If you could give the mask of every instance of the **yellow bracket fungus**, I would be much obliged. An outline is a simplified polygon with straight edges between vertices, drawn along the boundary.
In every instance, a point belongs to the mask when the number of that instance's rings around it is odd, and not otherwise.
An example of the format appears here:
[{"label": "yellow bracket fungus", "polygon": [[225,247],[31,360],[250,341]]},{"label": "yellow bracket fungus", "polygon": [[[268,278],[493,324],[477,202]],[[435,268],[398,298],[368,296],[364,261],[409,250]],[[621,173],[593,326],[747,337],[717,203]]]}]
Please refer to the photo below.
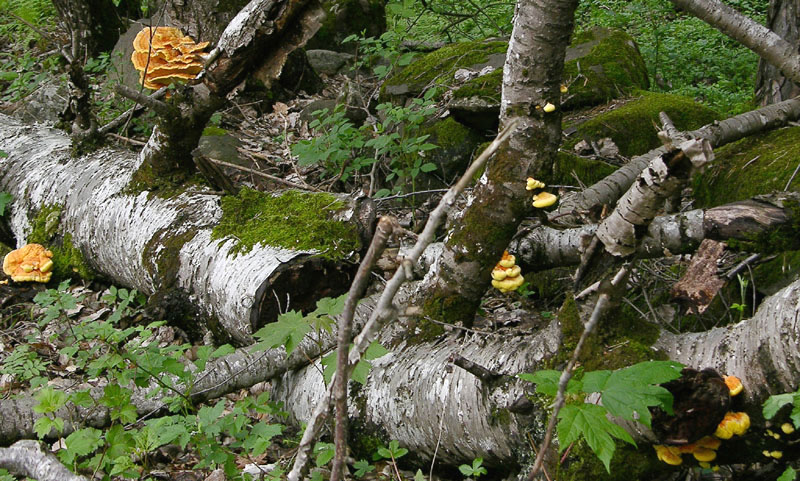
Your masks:
[{"label": "yellow bracket fungus", "polygon": [[544,107],[543,110],[546,113],[550,113],[556,110],[556,108],[554,104],[548,102]]},{"label": "yellow bracket fungus", "polygon": [[546,184],[542,182],[531,177],[527,178],[526,190],[532,190],[544,188]]},{"label": "yellow bracket fungus", "polygon": [[12,251],[5,256],[3,263],[3,269],[4,273],[10,276],[16,282],[37,282],[46,283],[50,280],[52,273],[53,263],[51,259],[53,255],[52,251],[46,250],[41,244],[28,244],[16,250]]},{"label": "yellow bracket fungus", "polygon": [[781,430],[786,434],[792,434],[795,430],[792,424],[788,423],[783,423],[781,426]]},{"label": "yellow bracket fungus", "polygon": [[497,264],[492,271],[492,286],[505,293],[515,290],[520,287],[524,281],[524,277],[522,276],[520,267],[515,265],[515,257],[505,251],[501,259]]},{"label": "yellow bracket fungus", "polygon": [[533,206],[536,208],[545,208],[554,205],[558,198],[556,195],[546,192],[541,192],[533,197]]},{"label": "yellow bracket fungus", "polygon": [[196,43],[190,37],[184,36],[180,29],[173,27],[156,27],[154,33],[150,27],[145,27],[138,33],[133,42],[134,50],[131,59],[134,66],[140,73],[140,82],[148,89],[156,90],[177,81],[184,81],[192,79],[203,69],[204,49],[210,44],[206,42]]},{"label": "yellow bracket fungus", "polygon": [[725,376],[724,381],[728,388],[731,396],[735,396],[742,392],[743,388],[743,384],[739,378],[735,376]]},{"label": "yellow bracket fungus", "polygon": [[654,448],[657,454],[658,459],[668,464],[675,466],[682,464],[682,460],[679,448],[675,446],[655,445]]},{"label": "yellow bracket fungus", "polygon": [[748,415],[743,412],[728,412],[718,426],[714,434],[717,437],[721,439],[729,439],[734,435],[743,435],[750,426],[750,420]]}]

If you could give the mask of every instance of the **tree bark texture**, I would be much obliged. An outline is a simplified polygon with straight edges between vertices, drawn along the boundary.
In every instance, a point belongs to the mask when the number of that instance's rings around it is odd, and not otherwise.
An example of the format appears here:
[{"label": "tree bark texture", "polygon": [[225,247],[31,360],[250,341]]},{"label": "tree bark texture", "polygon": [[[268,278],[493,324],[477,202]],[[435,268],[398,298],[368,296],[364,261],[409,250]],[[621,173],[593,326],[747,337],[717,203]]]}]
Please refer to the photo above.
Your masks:
[{"label": "tree bark texture", "polygon": [[[26,127],[8,117],[0,116],[0,148],[10,155],[0,161],[0,189],[14,196],[9,222],[19,245],[23,244],[30,233],[33,219],[44,206],[62,205],[58,234],[70,234],[74,245],[92,268],[115,283],[131,287],[149,295],[161,290],[179,289],[187,293],[206,318],[219,321],[215,333],[240,344],[249,344],[254,328],[274,319],[281,308],[275,305],[273,290],[281,300],[290,293],[296,308],[304,296],[316,301],[318,291],[324,288],[345,289],[350,280],[342,265],[309,257],[314,253],[258,244],[247,254],[231,255],[234,239],[211,240],[211,231],[222,215],[218,196],[207,192],[184,193],[168,198],[161,198],[148,192],[128,192],[129,181],[142,160],[131,153],[108,149],[77,159],[70,158],[70,141],[60,132],[43,127]],[[352,207],[341,213],[342,218],[351,219],[358,213]]]},{"label": "tree bark texture", "polygon": [[468,199],[467,207],[448,234],[442,256],[428,275],[426,284],[415,304],[421,305],[428,315],[451,322],[460,321],[470,323],[482,295],[491,282],[490,273],[515,233],[522,219],[531,212],[531,197],[525,188],[528,175],[545,179],[551,174],[554,157],[560,142],[561,116],[560,109],[546,113],[544,107],[549,103],[558,106],[565,52],[573,29],[576,0],[561,1],[549,0],[523,0],[517,3],[513,31],[508,50],[504,72],[500,122],[502,128],[514,119],[520,123],[506,146],[499,149]]},{"label": "tree bark texture", "polygon": [[[577,194],[563,199],[558,208],[549,215],[550,219],[561,224],[569,224],[579,221],[575,214],[590,210],[594,206],[613,205],[627,191],[636,178],[652,159],[666,152],[666,147],[660,147],[635,158],[602,180]],[[689,137],[708,140],[713,149],[762,131],[773,129],[800,118],[800,100],[792,99],[738,115],[722,121],[707,125],[697,130],[686,133]]]},{"label": "tree bark texture", "polygon": [[800,82],[800,62],[796,45],[785,40],[778,34],[743,15],[731,7],[718,0],[670,0],[674,4],[711,25],[756,53],[767,62],[776,67],[787,77],[796,82]]},{"label": "tree bark texture", "polygon": [[731,326],[713,329],[705,332],[677,334],[663,332],[654,347],[664,352],[669,358],[691,366],[715,368],[718,372],[739,377],[745,386],[745,396],[747,400],[757,406],[769,395],[797,390],[800,370],[800,350],[796,349],[800,342],[800,326],[797,321],[800,311],[800,279],[793,283],[765,300],[752,318]]},{"label": "tree bark texture", "polygon": [[[767,105],[790,99],[800,94],[800,87],[783,75],[779,69],[760,58],[755,89],[757,98],[761,105]],[[798,45],[800,41],[800,0],[770,0],[766,27],[795,47],[795,56],[799,52]]]},{"label": "tree bark texture", "polygon": [[[636,247],[636,253],[638,258],[653,258],[676,254],[687,254],[695,251],[703,239],[723,241],[730,239],[750,240],[775,229],[785,228],[799,220],[792,217],[795,213],[782,207],[786,199],[800,200],[796,194],[787,192],[724,205],[705,210],[699,209],[676,214],[658,216],[649,224],[647,233]],[[597,225],[587,225],[580,227],[560,230],[544,226],[539,226],[522,232],[509,244],[509,251],[517,256],[517,264],[521,266],[524,272],[533,272],[552,268],[579,264],[585,239],[594,234]]]},{"label": "tree bark texture", "polygon": [[0,448],[0,468],[7,469],[10,473],[40,481],[87,481],[87,478],[72,473],[62,464],[55,455],[45,449],[38,441],[28,440],[16,442],[13,446],[6,448]]}]

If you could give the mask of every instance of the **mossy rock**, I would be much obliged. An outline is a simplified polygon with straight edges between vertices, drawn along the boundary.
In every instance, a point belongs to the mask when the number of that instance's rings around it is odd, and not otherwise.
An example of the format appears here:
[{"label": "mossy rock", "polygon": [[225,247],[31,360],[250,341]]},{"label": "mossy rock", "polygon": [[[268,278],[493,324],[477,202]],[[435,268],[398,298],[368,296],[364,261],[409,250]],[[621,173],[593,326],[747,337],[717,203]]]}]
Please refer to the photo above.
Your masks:
[{"label": "mossy rock", "polygon": [[800,273],[800,251],[795,250],[779,253],[774,259],[759,265],[753,269],[753,283],[758,291],[765,295],[771,295],[795,281]]},{"label": "mossy rock", "polygon": [[597,105],[639,89],[647,89],[649,85],[647,70],[643,59],[633,38],[623,31],[601,28],[595,28],[581,33],[574,38],[571,47],[566,51],[564,71],[564,81],[570,88],[563,105],[564,110],[583,106]]},{"label": "mossy rock", "polygon": [[357,42],[341,43],[345,38],[353,34],[361,36],[363,31],[364,37],[380,37],[386,30],[386,15],[384,2],[380,0],[323,0],[322,5],[326,15],[322,25],[317,32],[306,44],[306,49],[319,49],[354,52],[357,47]]},{"label": "mossy rock", "polygon": [[[695,177],[693,184],[696,207],[705,208],[751,198],[756,195],[784,190],[797,167],[800,156],[800,127],[791,127],[753,135],[715,150],[715,159],[705,172]],[[800,191],[800,176],[796,176],[789,185],[788,190],[796,192]]]},{"label": "mossy rock", "polygon": [[427,140],[439,147],[426,152],[426,158],[440,168],[436,172],[448,183],[464,172],[479,144],[483,141],[483,137],[471,129],[461,124],[450,117],[443,120],[439,120],[421,130],[419,135],[431,135]]},{"label": "mossy rock", "polygon": [[455,71],[462,68],[478,71],[487,66],[492,66],[502,70],[508,45],[507,41],[473,41],[457,43],[449,45],[423,56],[414,61],[402,70],[390,76],[381,87],[380,98],[381,102],[391,100],[402,104],[405,98],[418,96],[427,88],[434,85],[439,86],[448,86],[452,84]]},{"label": "mossy rock", "polygon": [[557,155],[552,183],[557,184],[576,185],[576,177],[585,185],[591,185],[601,180],[615,171],[619,167],[600,160],[590,159],[576,155],[560,149]]},{"label": "mossy rock", "polygon": [[668,465],[658,460],[654,451],[649,445],[643,444],[638,448],[615,439],[615,449],[608,471],[584,440],[579,440],[571,449],[568,457],[555,474],[557,479],[565,481],[583,481],[587,480],[600,481],[619,481],[654,479],[662,479],[661,476],[671,471],[677,472],[679,468]]},{"label": "mossy rock", "polygon": [[[457,69],[465,68],[476,72],[487,66],[495,67],[494,71],[468,81],[453,91],[453,99],[448,107],[457,120],[477,129],[490,129],[496,126],[501,98],[503,67],[508,43],[503,41],[472,41],[446,46],[413,62],[405,69],[387,79],[381,91],[381,101],[391,100],[400,103],[406,98],[420,95],[424,90],[432,85],[449,87],[454,82],[453,75]],[[631,37],[622,31],[597,28],[584,32],[576,37],[566,54],[564,82],[570,85],[569,93],[564,97],[563,109],[569,109],[590,105],[598,105],[637,89],[646,89],[649,85],[646,67],[635,43]]]},{"label": "mossy rock", "polygon": [[717,112],[688,98],[675,95],[638,91],[635,96],[626,101],[620,103],[614,108],[597,115],[586,121],[579,123],[566,119],[565,128],[573,126],[577,129],[562,148],[569,150],[581,140],[597,140],[609,136],[619,148],[621,155],[629,157],[645,153],[661,145],[657,135],[657,125],[660,125],[659,112],[663,111],[669,116],[678,130],[683,131],[696,129],[721,118]]}]

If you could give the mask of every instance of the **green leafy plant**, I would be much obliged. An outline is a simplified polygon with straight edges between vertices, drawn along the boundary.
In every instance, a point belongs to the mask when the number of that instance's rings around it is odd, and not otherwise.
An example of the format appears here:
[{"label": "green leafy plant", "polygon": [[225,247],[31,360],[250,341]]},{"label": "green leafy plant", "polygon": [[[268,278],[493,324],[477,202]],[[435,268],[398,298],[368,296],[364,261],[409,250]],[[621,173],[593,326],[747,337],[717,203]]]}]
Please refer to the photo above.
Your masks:
[{"label": "green leafy plant", "polygon": [[[580,438],[584,438],[588,445],[609,471],[611,459],[615,450],[614,437],[635,446],[635,441],[624,429],[608,420],[608,414],[630,421],[638,421],[650,428],[651,420],[650,407],[658,407],[672,414],[672,396],[661,384],[680,377],[682,364],[672,361],[647,361],[614,371],[602,370],[587,372],[581,377],[575,376],[569,381],[566,392],[570,400],[559,412],[557,428],[561,451]],[[552,370],[545,370],[530,374],[520,374],[519,378],[535,383],[537,393],[555,397],[561,372]],[[600,393],[602,405],[584,403],[584,399],[588,393]]]},{"label": "green leafy plant", "polygon": [[56,319],[69,317],[67,312],[76,308],[78,303],[82,300],[82,296],[76,297],[68,290],[70,282],[68,279],[60,283],[57,289],[48,289],[37,294],[33,300],[40,308],[44,309],[44,316],[40,319],[39,324],[41,326],[45,325]]},{"label": "green leafy plant", "polygon": [[777,481],[791,481],[795,480],[797,476],[797,472],[791,467],[787,466],[784,472],[777,479]]},{"label": "green leafy plant", "polygon": [[483,461],[484,460],[480,457],[474,459],[471,465],[463,464],[459,466],[459,470],[464,476],[476,478],[488,473],[485,467],[482,466]]},{"label": "green leafy plant", "polygon": [[358,478],[362,478],[367,474],[375,470],[375,466],[369,463],[368,461],[362,459],[357,461],[352,465],[355,470],[353,474]]},{"label": "green leafy plant", "polygon": [[19,346],[7,356],[0,367],[0,374],[5,374],[13,376],[19,382],[30,382],[32,387],[36,387],[46,382],[47,378],[41,376],[49,362],[41,360],[36,352],[32,351],[29,346],[24,344]]},{"label": "green leafy plant", "polygon": [[395,440],[391,440],[388,447],[379,447],[376,453],[377,459],[390,459],[398,481],[402,480],[397,464],[397,460],[407,454],[408,450],[399,446],[399,442]]},{"label": "green leafy plant", "polygon": [[737,273],[737,278],[739,283],[740,293],[740,297],[741,303],[733,303],[730,308],[739,311],[739,321],[741,322],[743,318],[745,309],[747,305],[746,302],[746,293],[747,287],[749,283],[748,279],[744,277]]}]

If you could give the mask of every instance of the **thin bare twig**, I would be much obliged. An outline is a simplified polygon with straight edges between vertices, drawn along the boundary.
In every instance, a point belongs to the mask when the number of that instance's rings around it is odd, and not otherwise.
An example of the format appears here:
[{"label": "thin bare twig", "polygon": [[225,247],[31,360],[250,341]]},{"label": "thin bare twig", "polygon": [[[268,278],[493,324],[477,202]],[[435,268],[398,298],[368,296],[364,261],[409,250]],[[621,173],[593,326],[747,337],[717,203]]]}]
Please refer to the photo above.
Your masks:
[{"label": "thin bare twig", "polygon": [[338,481],[342,475],[342,471],[346,454],[347,442],[347,390],[348,374],[347,369],[349,348],[352,335],[352,325],[357,303],[361,298],[366,290],[372,269],[384,250],[390,237],[392,236],[397,220],[388,216],[382,216],[379,221],[370,246],[361,263],[351,286],[344,304],[343,312],[338,321],[337,358],[337,368],[334,383],[334,398],[336,409],[336,419],[334,434],[335,454],[331,470],[330,481]]},{"label": "thin bare twig", "polygon": [[269,180],[286,185],[293,188],[304,190],[321,191],[317,188],[309,185],[302,185],[268,174],[249,168],[213,158],[207,159],[212,163],[232,168],[253,174],[254,175],[260,176]]}]

